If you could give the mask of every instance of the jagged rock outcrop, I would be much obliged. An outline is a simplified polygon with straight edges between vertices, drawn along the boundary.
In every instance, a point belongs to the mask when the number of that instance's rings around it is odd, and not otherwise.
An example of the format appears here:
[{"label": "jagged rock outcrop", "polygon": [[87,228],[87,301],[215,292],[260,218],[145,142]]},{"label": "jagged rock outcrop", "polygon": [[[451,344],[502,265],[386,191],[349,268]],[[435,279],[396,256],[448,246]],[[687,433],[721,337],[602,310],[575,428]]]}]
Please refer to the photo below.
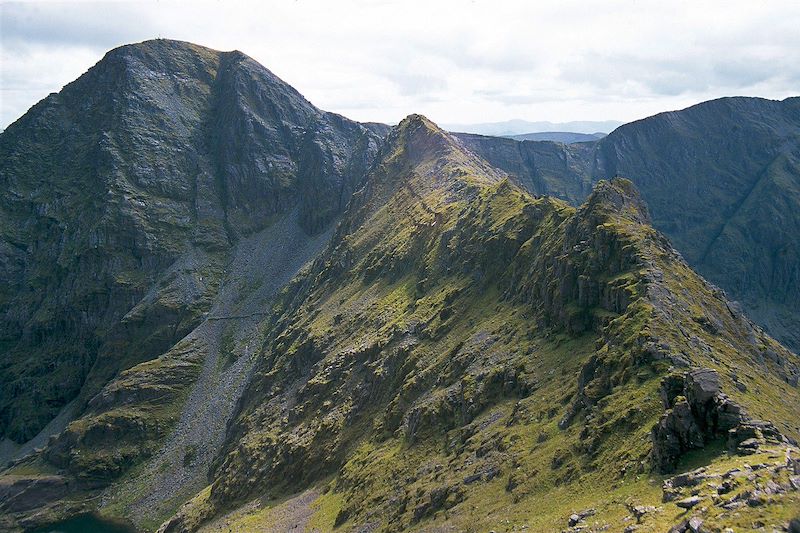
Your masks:
[{"label": "jagged rock outcrop", "polygon": [[800,234],[800,146],[797,140],[800,129],[800,98],[775,101],[757,98],[722,98],[626,124],[595,143],[561,144],[466,135],[460,137],[467,146],[495,166],[510,173],[516,181],[534,194],[553,194],[575,205],[582,203],[596,181],[619,175],[632,180],[650,207],[654,226],[666,234],[692,267],[725,290],[734,299],[741,302],[748,315],[794,351],[800,350],[800,250],[797,245]]},{"label": "jagged rock outcrop", "polygon": [[749,418],[740,405],[730,399],[721,392],[719,376],[715,370],[704,368],[690,371],[682,375],[670,375],[663,380],[660,395],[666,411],[652,431],[653,451],[653,461],[656,468],[663,473],[673,472],[681,456],[689,450],[702,448],[712,440],[725,436]]},{"label": "jagged rock outcrop", "polygon": [[782,435],[772,422],[767,421],[746,419],[739,424],[728,431],[727,444],[729,453],[737,453],[741,455],[749,455],[754,453],[765,443],[773,443],[792,442],[783,435]]},{"label": "jagged rock outcrop", "polygon": [[714,440],[725,440],[729,453],[754,454],[763,443],[781,444],[788,441],[771,422],[751,419],[743,407],[723,393],[718,372],[712,369],[700,368],[681,374],[671,374],[662,380],[660,394],[666,412],[653,428],[651,434],[653,445],[652,457],[655,468],[662,473],[673,473],[682,455],[689,451],[703,448]]}]

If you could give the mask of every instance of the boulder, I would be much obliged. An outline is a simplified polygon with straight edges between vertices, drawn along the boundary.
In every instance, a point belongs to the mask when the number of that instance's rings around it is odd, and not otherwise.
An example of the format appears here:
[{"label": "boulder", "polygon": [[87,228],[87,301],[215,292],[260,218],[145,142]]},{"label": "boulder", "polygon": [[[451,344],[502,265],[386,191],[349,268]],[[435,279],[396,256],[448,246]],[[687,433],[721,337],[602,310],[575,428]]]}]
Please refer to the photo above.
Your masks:
[{"label": "boulder", "polygon": [[718,374],[716,370],[705,368],[701,368],[688,372],[685,378],[685,389],[687,398],[692,405],[700,405],[705,404],[713,400],[720,391],[720,384]]},{"label": "boulder", "polygon": [[745,416],[745,411],[739,404],[731,400],[726,395],[719,393],[716,403],[716,428],[718,432],[725,432],[739,425]]},{"label": "boulder", "polygon": [[690,509],[696,506],[701,500],[701,498],[697,496],[693,496],[677,501],[676,504],[677,506],[684,509]]},{"label": "boulder", "polygon": [[569,518],[568,523],[569,527],[573,527],[582,522],[586,518],[595,514],[596,510],[592,508],[571,514]]},{"label": "boulder", "polygon": [[736,453],[740,455],[750,455],[756,453],[760,446],[760,440],[755,438],[747,439],[739,444],[736,449]]},{"label": "boulder", "polygon": [[734,427],[729,429],[727,433],[728,437],[727,444],[729,453],[736,453],[744,455],[755,453],[761,444],[767,442],[778,443],[783,442],[784,438],[780,432],[771,422],[758,420],[746,420]]},{"label": "boulder", "polygon": [[688,530],[693,533],[701,533],[702,529],[703,520],[698,517],[692,517],[688,522]]},{"label": "boulder", "polygon": [[674,471],[680,456],[687,450],[702,447],[704,443],[704,436],[696,422],[689,404],[683,397],[679,397],[673,408],[666,411],[652,431],[651,436],[653,445],[652,458],[657,469],[661,472],[665,473]]},{"label": "boulder", "polygon": [[671,528],[670,527],[669,533],[684,533],[687,531],[688,527],[688,520],[684,520],[682,521]]}]

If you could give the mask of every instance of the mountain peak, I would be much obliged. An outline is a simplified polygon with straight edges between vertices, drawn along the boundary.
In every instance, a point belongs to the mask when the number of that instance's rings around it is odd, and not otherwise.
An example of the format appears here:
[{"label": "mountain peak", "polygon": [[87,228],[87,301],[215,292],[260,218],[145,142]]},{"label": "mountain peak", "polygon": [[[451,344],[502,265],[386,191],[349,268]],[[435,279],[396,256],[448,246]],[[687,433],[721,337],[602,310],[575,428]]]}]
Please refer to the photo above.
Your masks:
[{"label": "mountain peak", "polygon": [[431,151],[435,152],[444,148],[452,145],[453,141],[451,137],[443,130],[425,116],[418,114],[411,114],[401,121],[395,128],[392,136],[394,140],[405,144],[416,151],[421,149],[421,153],[430,155]]},{"label": "mountain peak", "polygon": [[[218,93],[228,96],[255,89],[259,87],[270,94],[254,101],[289,99],[288,107],[297,106],[312,114],[319,114],[318,110],[295,89],[263,65],[239,50],[221,51],[185,41],[158,38],[121,46],[111,50],[89,71],[91,80],[109,78],[112,82],[129,78],[138,86],[133,92],[141,93],[141,84],[148,85],[157,93],[163,90],[161,83],[170,77],[175,85],[190,84],[198,81],[210,86],[237,78],[233,85]],[[123,87],[131,93],[131,87],[123,82]],[[87,77],[83,75],[78,81]]]},{"label": "mountain peak", "polygon": [[217,60],[223,52],[189,42],[176,40],[160,38],[122,45],[111,50],[106,54],[101,63],[109,59],[131,57],[142,59],[146,58],[163,60],[168,58],[195,57],[208,60]]},{"label": "mountain peak", "polygon": [[107,52],[106,56],[130,54],[134,53],[139,54],[145,53],[152,54],[163,54],[188,53],[206,56],[215,56],[226,55],[251,59],[248,55],[238,49],[227,51],[219,50],[187,41],[165,38],[157,38],[121,45]]},{"label": "mountain peak", "polygon": [[652,223],[647,205],[632,181],[622,177],[616,177],[610,180],[600,180],[595,186],[591,194],[582,208],[587,212],[606,213],[611,212],[637,223],[650,225]]},{"label": "mountain peak", "polygon": [[501,173],[470,151],[458,140],[423,115],[413,114],[407,117],[391,130],[383,149],[383,157],[381,164],[383,171],[375,173],[365,190],[366,196],[373,199],[369,202],[379,204],[401,184],[413,183],[420,191],[455,187],[460,190],[464,183],[485,182],[498,182],[505,178],[505,174]]},{"label": "mountain peak", "polygon": [[[3,281],[0,316],[15,318],[0,324],[0,337],[17,339],[12,347],[0,346],[0,359],[4,364],[0,379],[0,437],[22,442],[36,435],[64,405],[80,394],[90,396],[120,370],[132,365],[141,356],[117,353],[110,359],[95,329],[113,330],[137,303],[148,310],[152,300],[142,300],[153,282],[182,260],[203,271],[203,287],[176,291],[178,301],[197,303],[176,310],[176,324],[196,326],[216,292],[221,275],[210,266],[242,239],[287,219],[308,234],[317,234],[336,220],[378,152],[381,137],[357,123],[317,109],[286,83],[241,52],[221,52],[182,41],[159,39],[118,47],[57,94],[52,94],[9,127],[0,138],[0,181],[13,192],[0,201],[0,267]],[[21,301],[23,292],[12,292],[30,284],[26,277],[41,265],[55,265],[62,246],[70,251],[63,267],[76,272],[90,254],[97,267],[89,278],[81,274],[67,282],[55,275],[44,277],[42,299]],[[41,239],[57,243],[32,251],[6,243],[37,241],[40,215],[57,195],[59,202],[45,216],[59,228]],[[39,317],[90,307],[85,321],[49,327]],[[31,375],[48,393],[6,394],[15,379],[27,380]],[[95,287],[106,287],[115,295],[101,307],[93,307]],[[51,363],[52,375],[44,375],[25,361],[38,357]],[[142,258],[135,283],[129,281],[130,265]],[[146,356],[159,355],[163,345],[138,350]],[[81,353],[79,369],[63,353]],[[52,342],[62,346],[57,354],[44,347]],[[59,387],[47,384],[53,376],[61,376]],[[74,368],[67,379],[57,369]],[[6,270],[7,264],[26,265]]]},{"label": "mountain peak", "polygon": [[444,131],[432,121],[422,114],[410,114],[401,121],[398,125],[399,129],[417,128],[421,127],[433,131],[439,132],[444,134]]},{"label": "mountain peak", "polygon": [[[408,164],[420,174],[425,175],[433,171],[441,178],[452,174],[458,176],[468,175],[489,177],[494,181],[505,177],[469,150],[460,141],[422,114],[411,114],[404,119],[393,129],[388,138],[387,147],[394,156],[402,155]],[[446,167],[455,172],[442,172]]]},{"label": "mountain peak", "polygon": [[166,50],[171,49],[197,49],[208,50],[214,52],[219,52],[211,48],[185,41],[175,39],[161,38],[154,39],[149,39],[138,42],[125,44],[111,50],[109,53],[113,53],[117,51],[127,50],[158,49]]}]

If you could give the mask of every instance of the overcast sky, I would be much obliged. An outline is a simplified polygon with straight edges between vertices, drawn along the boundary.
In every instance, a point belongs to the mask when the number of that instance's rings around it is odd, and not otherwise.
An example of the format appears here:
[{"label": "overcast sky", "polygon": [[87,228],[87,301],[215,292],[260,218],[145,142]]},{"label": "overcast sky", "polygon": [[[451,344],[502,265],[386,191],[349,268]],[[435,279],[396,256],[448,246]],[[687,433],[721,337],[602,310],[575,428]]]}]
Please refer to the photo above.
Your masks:
[{"label": "overcast sky", "polygon": [[631,120],[725,95],[748,95],[778,98],[800,94],[800,1],[728,1],[715,3],[695,1],[557,1],[447,0],[328,1],[186,2],[167,1],[109,2],[0,2],[0,127],[5,127],[40,99],[81,75],[114,46],[159,37],[186,40],[223,50],[239,49],[256,59],[299,90],[317,106],[359,120],[393,123],[415,111],[442,123],[491,122],[516,118],[559,122],[575,120]]}]

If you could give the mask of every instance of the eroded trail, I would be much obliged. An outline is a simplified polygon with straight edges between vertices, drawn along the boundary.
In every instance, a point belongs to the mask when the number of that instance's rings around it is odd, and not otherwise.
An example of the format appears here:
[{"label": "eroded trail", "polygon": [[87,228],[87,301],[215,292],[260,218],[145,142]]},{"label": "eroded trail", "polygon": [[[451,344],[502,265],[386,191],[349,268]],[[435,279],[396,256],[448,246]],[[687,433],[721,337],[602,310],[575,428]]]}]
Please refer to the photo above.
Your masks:
[{"label": "eroded trail", "polygon": [[311,526],[311,519],[315,511],[315,505],[319,497],[319,492],[315,489],[310,489],[279,502],[262,501],[258,499],[252,501],[242,507],[203,526],[200,531],[204,533],[218,533],[243,532],[256,530],[262,533],[320,533],[319,529]]},{"label": "eroded trail", "polygon": [[223,444],[227,425],[250,377],[257,351],[264,333],[262,323],[274,296],[302,267],[316,256],[330,239],[333,229],[310,237],[298,226],[296,213],[292,213],[266,229],[240,242],[227,269],[224,283],[206,320],[185,338],[205,353],[202,370],[184,406],[178,423],[160,451],[141,466],[104,492],[101,507],[119,509],[140,524],[157,522],[172,513],[176,508],[206,485],[209,466]]}]

